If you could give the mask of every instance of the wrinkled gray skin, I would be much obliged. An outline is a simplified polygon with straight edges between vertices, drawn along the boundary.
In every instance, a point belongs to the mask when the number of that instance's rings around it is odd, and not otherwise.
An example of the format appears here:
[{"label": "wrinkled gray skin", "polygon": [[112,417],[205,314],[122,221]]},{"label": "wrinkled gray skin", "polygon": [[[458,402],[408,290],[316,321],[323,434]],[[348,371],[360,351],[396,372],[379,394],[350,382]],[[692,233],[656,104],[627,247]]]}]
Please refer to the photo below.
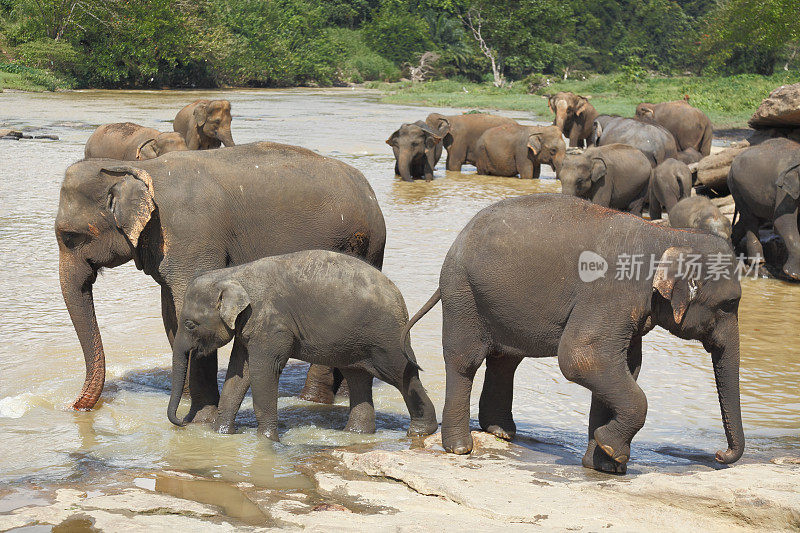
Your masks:
[{"label": "wrinkled gray skin", "polygon": [[[63,182],[55,228],[59,249],[59,272],[63,297],[85,356],[86,379],[75,409],[91,409],[101,395],[105,376],[105,356],[95,314],[92,288],[100,268],[112,268],[130,261],[161,285],[162,314],[167,335],[172,345],[187,285],[197,274],[267,256],[309,249],[329,249],[353,254],[380,268],[382,264],[385,241],[385,222],[372,189],[361,172],[346,164],[299,147],[265,142],[217,150],[173,152],[156,159],[127,164],[114,160],[85,160],[69,166]],[[192,402],[188,420],[212,421],[216,415],[218,398],[216,353],[191,367],[189,382]],[[241,362],[247,354],[234,342],[226,384],[244,378]]]},{"label": "wrinkled gray skin", "polygon": [[399,289],[377,269],[357,258],[329,251],[311,250],[266,258],[244,265],[213,271],[197,278],[188,286],[173,349],[172,391],[167,416],[174,424],[183,425],[176,413],[180,401],[190,354],[194,353],[195,360],[220,348],[235,338],[248,355],[243,364],[249,369],[250,382],[243,381],[223,389],[216,426],[220,432],[233,433],[235,416],[250,384],[259,433],[278,442],[278,417],[277,406],[279,377],[289,358],[340,369],[350,388],[350,415],[345,430],[362,433],[375,433],[375,416],[372,397],[373,376],[389,383],[401,392],[411,417],[408,435],[413,436],[429,435],[438,428],[434,407],[418,378],[419,369],[409,339],[401,335],[409,317]]},{"label": "wrinkled gray skin", "polygon": [[650,218],[654,220],[662,218],[662,209],[669,211],[681,200],[691,196],[692,186],[692,174],[687,165],[673,158],[669,158],[652,170],[649,186],[649,210]]},{"label": "wrinkled gray skin", "polygon": [[679,152],[673,157],[676,159],[688,165],[694,163],[696,163],[703,159],[704,156],[699,152],[693,148],[688,148]]},{"label": "wrinkled gray skin", "polygon": [[569,147],[586,147],[593,130],[593,123],[599,114],[587,97],[568,92],[558,92],[548,98],[548,108],[555,114],[553,125],[559,128],[563,135],[569,138]]},{"label": "wrinkled gray skin", "polygon": [[426,119],[426,123],[434,130],[439,131],[443,139],[442,146],[447,149],[446,170],[451,171],[460,171],[463,164],[475,164],[477,158],[476,145],[479,138],[487,130],[493,127],[505,124],[518,124],[513,119],[484,113],[470,113],[462,115],[444,116],[437,113],[432,113]]},{"label": "wrinkled gray skin", "polygon": [[730,222],[711,201],[710,199],[704,196],[692,196],[677,202],[668,212],[670,226],[674,228],[688,228],[701,229],[720,236],[726,240],[730,240],[732,230]]},{"label": "wrinkled gray skin", "polygon": [[670,132],[663,127],[653,122],[623,117],[614,117],[602,116],[594,121],[594,129],[592,137],[596,146],[602,146],[612,144],[626,144],[641,150],[649,159],[653,168],[668,158],[676,156],[678,150],[675,140]]},{"label": "wrinkled gray skin", "polygon": [[410,181],[423,178],[427,181],[432,181],[434,169],[440,158],[442,149],[442,135],[423,121],[418,121],[412,124],[404,124],[387,139],[386,143],[392,147],[396,162],[395,167],[395,174],[405,181]]},{"label": "wrinkled gray skin", "polygon": [[[476,370],[486,360],[486,373],[479,405],[480,428],[508,440],[517,433],[512,414],[514,372],[524,357],[557,357],[564,377],[592,391],[587,452],[582,459],[585,467],[620,473],[625,472],[632,439],[645,422],[648,401],[636,381],[641,364],[643,336],[657,325],[683,339],[698,339],[711,354],[728,450],[716,452],[717,462],[732,463],[741,457],[745,444],[739,398],[739,341],[738,306],[742,290],[733,272],[733,252],[728,241],[707,233],[667,228],[569,196],[540,193],[504,200],[480,211],[459,234],[443,262],[438,290],[409,323],[409,328],[441,299],[443,311],[443,351],[446,369],[446,397],[441,428],[443,448],[457,454],[471,453],[473,442],[469,431],[471,391]],[[644,254],[667,266],[655,276],[645,274],[633,279],[616,280],[613,272],[588,283],[579,278],[579,256],[589,249],[613,263],[620,254]],[[678,273],[678,262],[689,254],[701,254],[701,262],[714,253],[730,258],[729,275],[718,280],[686,278]]]},{"label": "wrinkled gray skin", "polygon": [[566,152],[566,146],[559,129],[554,126],[524,126],[516,124],[508,124],[487,129],[478,140],[476,146],[477,157],[475,164],[479,174],[503,176],[518,176],[523,179],[539,179],[541,164],[549,164],[557,173],[562,166]]},{"label": "wrinkled gray skin", "polygon": [[562,185],[562,193],[587,199],[596,204],[632,213],[641,216],[651,174],[651,167],[647,157],[635,148],[621,144],[614,144],[605,146],[588,148],[583,154],[567,156],[558,176]]},{"label": "wrinkled gray skin", "polygon": [[684,151],[692,148],[703,156],[709,156],[713,137],[713,128],[710,119],[700,110],[692,106],[684,100],[654,104],[650,103],[640,103],[636,109],[636,118],[652,120],[664,127],[673,135],[679,151]]},{"label": "wrinkled gray skin", "polygon": [[201,150],[217,148],[224,144],[227,147],[234,146],[231,130],[231,103],[227,100],[198,100],[182,108],[176,116],[173,122],[173,129],[185,137],[188,148],[192,150]]},{"label": "wrinkled gray skin", "polygon": [[95,158],[104,158],[131,161],[151,159],[170,152],[189,150],[184,139],[178,132],[162,132],[133,123],[127,122],[101,125],[92,133],[85,146],[85,155],[86,159]]},{"label": "wrinkled gray skin", "polygon": [[727,183],[735,202],[738,218],[734,224],[732,237],[734,246],[738,246],[742,238],[746,238],[747,254],[749,258],[764,257],[762,246],[758,238],[759,227],[766,223],[772,223],[776,232],[782,237],[786,245],[788,257],[782,268],[784,274],[795,280],[800,280],[800,235],[798,231],[798,205],[800,197],[800,144],[785,138],[776,138],[745,149],[734,158],[729,171]]}]

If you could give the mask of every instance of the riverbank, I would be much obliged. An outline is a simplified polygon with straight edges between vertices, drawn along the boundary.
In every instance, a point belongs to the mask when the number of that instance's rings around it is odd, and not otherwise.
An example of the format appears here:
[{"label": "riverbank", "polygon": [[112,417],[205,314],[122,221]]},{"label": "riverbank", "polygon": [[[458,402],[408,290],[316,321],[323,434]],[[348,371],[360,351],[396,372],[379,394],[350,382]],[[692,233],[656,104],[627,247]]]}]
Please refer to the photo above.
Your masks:
[{"label": "riverbank", "polygon": [[603,114],[633,115],[637,104],[643,102],[659,102],[681,99],[688,94],[690,103],[704,111],[717,129],[743,128],[763,98],[780,85],[800,82],[800,72],[790,71],[769,76],[745,75],[726,77],[693,77],[687,76],[665,77],[646,76],[636,77],[624,74],[593,75],[584,80],[558,80],[541,76],[531,82],[518,81],[499,89],[489,83],[479,84],[442,80],[415,84],[410,82],[388,83],[367,82],[366,87],[380,90],[384,95],[382,99],[385,103],[442,107],[455,107],[488,110],[496,109],[526,111],[535,114],[545,120],[551,120],[552,115],[543,96],[561,91],[569,91],[592,96],[592,104]]}]

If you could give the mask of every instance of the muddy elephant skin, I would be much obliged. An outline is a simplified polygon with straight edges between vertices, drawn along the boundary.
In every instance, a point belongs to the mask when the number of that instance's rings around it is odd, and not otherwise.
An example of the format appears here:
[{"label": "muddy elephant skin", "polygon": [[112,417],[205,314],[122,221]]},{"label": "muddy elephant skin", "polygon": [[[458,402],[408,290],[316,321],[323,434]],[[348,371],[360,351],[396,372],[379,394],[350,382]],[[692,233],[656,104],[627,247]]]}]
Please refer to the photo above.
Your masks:
[{"label": "muddy elephant skin", "polygon": [[690,105],[683,100],[655,104],[649,103],[640,103],[636,109],[636,117],[643,119],[650,119],[664,127],[673,135],[679,151],[694,149],[704,157],[710,154],[713,135],[713,129],[710,119],[700,110]]},{"label": "muddy elephant skin", "polygon": [[445,116],[433,112],[427,117],[425,122],[434,130],[441,133],[443,140],[443,147],[447,149],[446,167],[448,171],[460,171],[463,164],[475,164],[477,157],[476,147],[478,139],[487,130],[493,127],[506,124],[518,124],[512,119],[500,116],[482,113],[468,113],[463,115]]},{"label": "muddy elephant skin", "polygon": [[589,97],[575,94],[571,92],[559,92],[551,96],[547,97],[549,110],[554,113],[554,125],[560,129],[564,136],[568,138],[570,147],[587,147],[592,132],[594,120],[598,117],[599,113],[589,101]]},{"label": "muddy elephant skin", "polygon": [[442,136],[440,132],[431,128],[426,122],[418,121],[412,124],[404,124],[387,139],[386,143],[392,147],[395,158],[395,175],[400,176],[403,181],[411,181],[418,179],[432,180],[434,169],[439,160],[442,150]]},{"label": "muddy elephant skin", "polygon": [[518,176],[523,179],[539,178],[541,164],[548,164],[557,172],[561,169],[566,153],[566,147],[560,131],[554,126],[525,126],[513,124],[507,124],[486,130],[478,140],[476,146],[477,158],[475,164],[479,174],[503,176]]},{"label": "muddy elephant skin", "polygon": [[129,161],[151,159],[170,152],[189,150],[182,135],[176,132],[162,132],[130,122],[125,123],[115,123],[102,125],[96,129],[87,141],[84,153],[86,158],[105,158]]},{"label": "muddy elephant skin", "polygon": [[227,100],[197,100],[180,110],[173,122],[173,129],[184,137],[190,150],[201,150],[217,148],[224,144],[227,148],[235,145],[231,131],[231,103]]}]

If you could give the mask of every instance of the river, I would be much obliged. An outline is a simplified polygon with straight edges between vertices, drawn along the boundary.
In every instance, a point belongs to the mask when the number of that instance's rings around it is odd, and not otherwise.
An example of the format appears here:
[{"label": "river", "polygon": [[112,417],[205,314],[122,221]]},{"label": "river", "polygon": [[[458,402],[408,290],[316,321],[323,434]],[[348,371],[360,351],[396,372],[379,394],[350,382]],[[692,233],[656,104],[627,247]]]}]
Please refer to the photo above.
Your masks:
[{"label": "river", "polygon": [[[233,135],[238,144],[262,140],[298,144],[356,166],[372,184],[385,216],[388,230],[384,272],[401,288],[412,315],[436,289],[442,260],[457,233],[478,210],[502,198],[538,192],[557,192],[561,188],[547,166],[540,181],[478,176],[470,166],[462,173],[446,172],[441,161],[434,182],[403,183],[393,176],[393,152],[383,141],[402,123],[422,119],[432,111],[451,113],[461,111],[380,104],[377,95],[346,90],[92,91],[0,94],[0,124],[59,135],[60,140],[0,141],[0,483],[0,514],[60,486],[70,485],[100,491],[129,484],[139,473],[170,469],[222,480],[273,488],[310,489],[310,481],[296,470],[297,463],[327,447],[369,442],[406,446],[407,411],[396,389],[375,382],[378,433],[369,437],[341,432],[347,417],[346,398],[329,407],[294,399],[303,382],[304,366],[290,365],[282,378],[279,406],[281,445],[258,440],[249,395],[239,416],[238,434],[220,437],[205,427],[176,428],[167,421],[170,351],[161,320],[158,285],[129,264],[102,273],[95,286],[95,300],[108,363],[107,385],[96,410],[78,413],[68,409],[84,382],[83,356],[60,294],[54,223],[61,180],[68,165],[83,157],[83,145],[97,124],[128,120],[167,131],[177,110],[197,98],[227,98],[233,103]],[[797,337],[800,285],[769,279],[746,279],[740,308],[742,409],[748,448],[742,461],[764,462],[775,456],[800,452],[800,344]],[[682,341],[657,328],[645,338],[643,364],[639,381],[649,400],[647,422],[633,442],[630,473],[711,465],[714,450],[725,447],[710,357],[697,342]],[[516,373],[514,413],[522,443],[551,453],[555,461],[579,464],[585,445],[590,392],[563,379],[555,359],[525,360]],[[445,384],[441,345],[441,309],[438,305],[412,331],[413,346],[424,372],[421,377],[441,417]],[[483,369],[473,391],[472,415],[475,420]],[[525,112],[502,113],[526,123],[534,123]]]}]

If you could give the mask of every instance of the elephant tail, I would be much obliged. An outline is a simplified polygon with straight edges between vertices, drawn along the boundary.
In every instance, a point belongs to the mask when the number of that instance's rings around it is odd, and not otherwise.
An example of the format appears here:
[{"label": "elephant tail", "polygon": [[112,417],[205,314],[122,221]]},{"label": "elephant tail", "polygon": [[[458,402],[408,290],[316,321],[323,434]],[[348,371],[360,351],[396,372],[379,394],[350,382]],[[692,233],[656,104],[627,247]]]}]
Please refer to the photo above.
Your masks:
[{"label": "elephant tail", "polygon": [[404,349],[404,354],[406,357],[417,369],[422,370],[420,366],[416,363],[409,354],[408,346],[410,348],[409,333],[414,324],[418,321],[437,304],[441,297],[441,291],[439,287],[430,298],[423,306],[408,322],[404,328],[402,333],[402,337]]}]

